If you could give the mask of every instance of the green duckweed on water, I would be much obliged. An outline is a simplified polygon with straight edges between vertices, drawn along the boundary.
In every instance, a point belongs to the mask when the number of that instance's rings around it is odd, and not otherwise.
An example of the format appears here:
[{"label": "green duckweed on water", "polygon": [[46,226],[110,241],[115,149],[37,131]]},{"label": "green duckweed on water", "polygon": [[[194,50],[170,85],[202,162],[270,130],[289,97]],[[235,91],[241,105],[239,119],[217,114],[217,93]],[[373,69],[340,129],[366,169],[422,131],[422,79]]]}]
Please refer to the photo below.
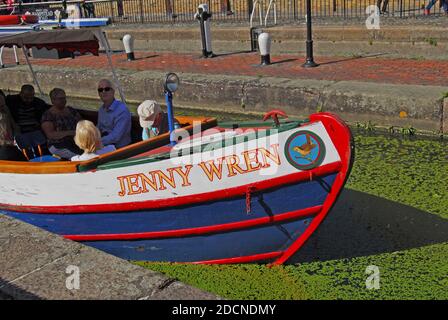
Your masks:
[{"label": "green duckweed on water", "polygon": [[346,186],[348,188],[378,196],[389,200],[414,207],[448,219],[448,141],[413,139],[405,137],[384,135],[377,135],[373,136],[358,134],[355,137],[356,152],[354,165]]},{"label": "green duckweed on water", "polygon": [[[266,299],[270,300],[285,299],[448,299],[448,244],[439,244],[398,252],[358,258],[306,263],[298,265],[280,266],[269,268],[264,265],[249,264],[245,265],[193,265],[162,263],[153,263],[137,262],[137,264],[162,273],[189,284],[214,293],[228,299]],[[373,265],[378,267],[380,279],[378,290],[366,288],[366,281],[371,273],[366,273],[367,267]]]},{"label": "green duckweed on water", "polygon": [[[269,268],[264,265],[249,264],[243,265],[195,265],[134,262],[137,264],[153,270],[162,272],[179,280],[229,299],[415,299],[448,299],[448,242],[444,242],[411,249],[365,256],[326,261],[317,261]],[[444,141],[385,135],[370,135],[359,133],[353,129],[356,148],[355,163],[345,188],[359,191],[422,210],[448,220],[448,143]],[[366,281],[370,274],[366,273],[366,268],[371,265],[377,266],[380,273],[380,289],[366,289]]]}]

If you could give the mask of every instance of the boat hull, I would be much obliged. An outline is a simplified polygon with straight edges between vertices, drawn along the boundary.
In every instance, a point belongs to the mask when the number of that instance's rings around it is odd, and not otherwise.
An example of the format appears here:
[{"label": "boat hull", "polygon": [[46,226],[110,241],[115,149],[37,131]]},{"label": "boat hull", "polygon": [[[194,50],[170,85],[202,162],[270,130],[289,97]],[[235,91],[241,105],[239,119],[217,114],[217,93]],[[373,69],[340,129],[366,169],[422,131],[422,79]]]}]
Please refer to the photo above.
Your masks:
[{"label": "boat hull", "polygon": [[[89,184],[83,183],[94,195],[86,191],[84,196],[64,199],[53,190],[54,196],[49,198],[48,187],[39,192],[31,182],[41,176],[4,174],[2,181],[17,182],[15,193],[16,201],[6,194],[0,195],[0,206],[6,214],[49,231],[129,260],[184,262],[191,263],[238,263],[256,261],[270,261],[277,264],[284,263],[300,248],[321,223],[335,202],[347,178],[353,159],[351,135],[347,127],[333,115],[322,113],[311,117],[308,125],[283,131],[264,148],[259,145],[251,149],[247,141],[227,147],[222,147],[225,157],[214,155],[201,158],[201,162],[184,165],[188,170],[175,169],[184,174],[175,181],[173,171],[168,168],[165,174],[157,176],[154,172],[166,162],[141,162],[137,160],[115,163],[84,173],[62,175],[66,182],[70,178],[89,178]],[[298,152],[305,148],[304,141],[313,146],[314,152],[302,157]],[[30,179],[26,190],[20,189],[16,178]],[[49,185],[59,182],[60,175],[45,175]],[[96,198],[101,199],[107,197],[108,203],[90,203]],[[68,190],[72,183],[68,183],[65,195],[77,192]],[[253,141],[258,142],[262,139],[256,134]],[[216,173],[212,169],[212,163],[221,165],[215,165]],[[128,175],[132,171],[144,173]],[[30,196],[31,188],[37,196]],[[244,165],[238,164],[238,156]],[[113,177],[109,184],[107,176]]]},{"label": "boat hull", "polygon": [[194,262],[217,260],[226,260],[283,251],[305,231],[315,216],[321,213],[323,205],[336,178],[336,174],[330,174],[317,180],[293,184],[253,194],[250,200],[251,206],[248,213],[246,198],[241,197],[237,198],[160,210],[129,212],[65,215],[6,212],[11,216],[44,229],[64,236],[69,239],[76,240],[123,258],[132,260]]},{"label": "boat hull", "polygon": [[32,15],[1,15],[0,18],[0,26],[13,25],[18,25],[23,23],[28,24],[33,24],[38,23],[39,19],[38,20],[38,16]]}]

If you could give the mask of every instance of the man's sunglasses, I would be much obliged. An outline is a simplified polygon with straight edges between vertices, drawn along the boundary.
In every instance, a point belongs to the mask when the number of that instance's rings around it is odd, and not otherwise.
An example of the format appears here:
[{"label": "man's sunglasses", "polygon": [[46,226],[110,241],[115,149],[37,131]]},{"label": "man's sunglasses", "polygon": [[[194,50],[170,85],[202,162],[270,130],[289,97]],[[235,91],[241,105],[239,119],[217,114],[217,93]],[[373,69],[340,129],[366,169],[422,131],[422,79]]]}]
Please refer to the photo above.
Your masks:
[{"label": "man's sunglasses", "polygon": [[110,87],[106,87],[104,88],[99,88],[97,89],[99,93],[102,93],[104,90],[104,92],[108,92],[112,90],[112,88]]}]

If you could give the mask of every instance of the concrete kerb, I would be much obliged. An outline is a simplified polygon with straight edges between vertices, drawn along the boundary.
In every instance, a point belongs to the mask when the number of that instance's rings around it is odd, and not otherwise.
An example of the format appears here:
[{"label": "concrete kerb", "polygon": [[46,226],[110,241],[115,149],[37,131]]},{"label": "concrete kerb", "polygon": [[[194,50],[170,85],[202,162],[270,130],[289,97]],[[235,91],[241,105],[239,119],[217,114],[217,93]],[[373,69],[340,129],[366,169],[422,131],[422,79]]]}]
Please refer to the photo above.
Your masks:
[{"label": "concrete kerb", "polygon": [[[102,299],[151,300],[174,299],[202,300],[221,299],[216,295],[203,291],[167,277],[163,274],[145,269],[118,258],[84,245],[68,240],[12,218],[0,214],[0,292],[0,299]],[[74,268],[79,268],[79,283],[71,281],[71,276],[75,275]]]},{"label": "concrete kerb", "polygon": [[[267,77],[212,75],[179,73],[183,85],[176,95],[176,105],[201,109],[202,113],[207,110],[234,112],[248,112],[261,113],[273,108],[282,108],[291,115],[305,117],[319,109],[335,113],[348,121],[366,121],[371,120],[385,126],[412,126],[418,129],[439,132],[446,117],[443,112],[442,94],[447,90],[443,86],[396,85],[367,82],[345,81],[332,81]],[[46,92],[57,86],[65,88],[69,96],[78,96],[82,92],[84,97],[97,99],[96,84],[99,79],[111,76],[106,70],[55,68],[35,66],[42,88]],[[137,101],[148,99],[155,99],[163,103],[162,83],[165,72],[119,70],[120,77],[127,99]],[[1,71],[6,75],[0,79],[0,87],[17,91],[20,84],[33,82],[25,65]],[[407,116],[404,118],[398,117],[403,110]],[[443,128],[445,134],[448,130],[446,124]]]}]

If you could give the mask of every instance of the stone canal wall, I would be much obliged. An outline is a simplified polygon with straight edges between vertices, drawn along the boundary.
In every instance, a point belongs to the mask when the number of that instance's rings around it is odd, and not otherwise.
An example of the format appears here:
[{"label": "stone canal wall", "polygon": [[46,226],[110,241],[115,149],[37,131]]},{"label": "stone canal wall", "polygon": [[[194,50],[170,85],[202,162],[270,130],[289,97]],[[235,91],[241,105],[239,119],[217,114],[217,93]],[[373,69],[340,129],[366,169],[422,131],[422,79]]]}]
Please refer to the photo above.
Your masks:
[{"label": "stone canal wall", "polygon": [[[304,117],[318,110],[333,112],[350,122],[360,122],[371,121],[382,126],[411,126],[423,130],[448,132],[448,110],[444,110],[442,94],[448,90],[443,86],[413,85],[351,81],[339,81],[283,78],[275,77],[234,76],[205,74],[179,73],[181,80],[181,88],[175,95],[175,105],[200,109],[201,115],[208,110],[236,112],[247,112],[262,113],[273,108],[281,108],[291,115]],[[60,68],[44,66],[34,66],[44,92],[48,92],[55,87],[65,88],[69,96],[98,99],[96,89],[97,81],[105,77],[110,78],[110,72],[103,70],[95,70],[84,68]],[[121,69],[119,75],[128,101],[138,103],[146,99],[156,99],[163,104],[162,82],[166,73],[155,71],[134,71]],[[22,83],[32,83],[32,78],[26,65],[1,70],[0,88],[18,91]],[[407,116],[400,119],[399,115],[403,110]]]}]

